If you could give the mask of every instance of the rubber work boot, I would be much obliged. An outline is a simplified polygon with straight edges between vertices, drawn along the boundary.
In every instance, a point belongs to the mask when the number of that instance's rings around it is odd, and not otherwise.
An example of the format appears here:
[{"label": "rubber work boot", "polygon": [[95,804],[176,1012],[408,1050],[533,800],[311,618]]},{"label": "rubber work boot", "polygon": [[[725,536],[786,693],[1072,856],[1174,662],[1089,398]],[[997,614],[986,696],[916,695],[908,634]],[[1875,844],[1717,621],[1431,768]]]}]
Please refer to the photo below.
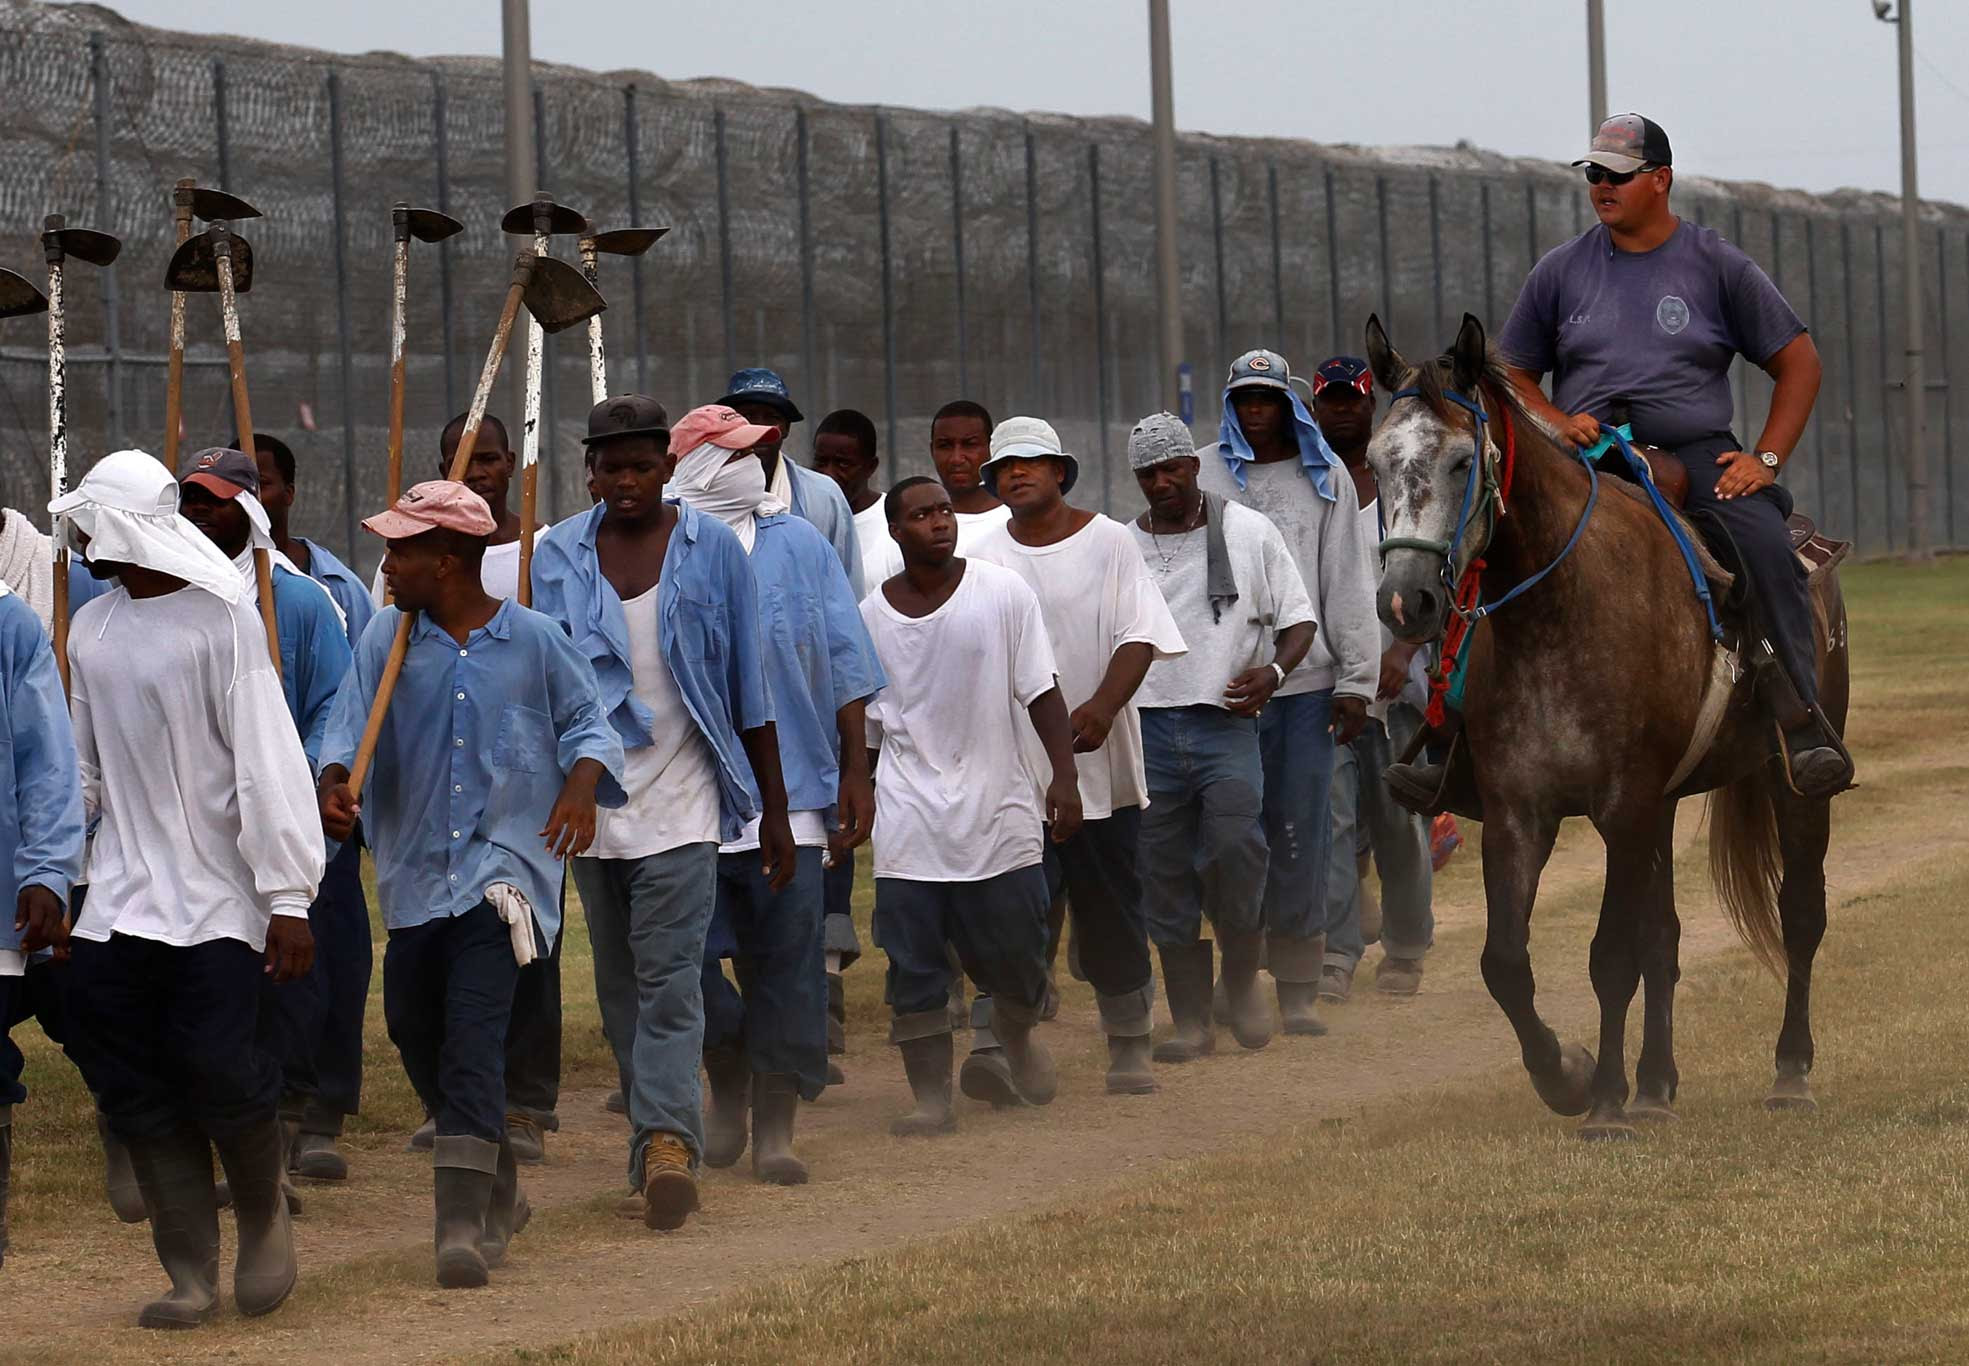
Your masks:
[{"label": "rubber work boot", "polygon": [[763,1183],[787,1186],[805,1184],[808,1179],[808,1167],[792,1151],[792,1139],[800,1098],[796,1077],[785,1074],[761,1074],[753,1076],[751,1088],[752,1118],[752,1167],[755,1178]]},{"label": "rubber work boot", "polygon": [[348,1161],[337,1150],[334,1135],[301,1131],[295,1139],[290,1167],[293,1174],[308,1180],[335,1182],[347,1180],[349,1173]]},{"label": "rubber work boot", "polygon": [[432,1152],[436,1130],[436,1119],[428,1115],[424,1122],[410,1137],[406,1146],[406,1151],[415,1152]]},{"label": "rubber work boot", "polygon": [[1316,1010],[1318,982],[1289,982],[1281,980],[1276,982],[1276,989],[1282,1032],[1288,1035],[1312,1037],[1324,1036],[1328,1031],[1327,1026],[1317,1016]]},{"label": "rubber work boot", "polygon": [[705,1049],[703,1054],[710,1104],[706,1107],[704,1165],[721,1169],[734,1165],[745,1152],[748,1139],[748,1095],[751,1078],[749,1062],[742,1045],[728,1044]]},{"label": "rubber work boot", "polygon": [[[906,1137],[929,1136],[954,1132],[957,1124],[952,1092],[952,1074],[954,1055],[953,1037],[946,1029],[924,1036],[903,1039],[900,1044],[906,1075],[915,1101],[914,1108],[892,1121],[891,1134]],[[931,1012],[935,1019],[942,1020],[942,1012]]]},{"label": "rubber work boot", "polygon": [[1027,1104],[1038,1106],[1049,1104],[1057,1094],[1057,1076],[1050,1052],[1033,1034],[1037,1018],[1037,1006],[1025,1007],[1001,997],[993,1000],[994,1031],[1000,1041],[1017,1096]]},{"label": "rubber work boot", "polygon": [[161,1264],[172,1283],[172,1292],[146,1305],[139,1314],[139,1326],[156,1329],[196,1328],[212,1316],[217,1300],[219,1229],[211,1150],[203,1135],[186,1127],[167,1135],[124,1145],[151,1225],[153,1243]]},{"label": "rubber work boot", "polygon": [[11,1105],[0,1106],[0,1267],[4,1267],[5,1254],[8,1246],[8,1234],[7,1213],[10,1185],[13,1128],[12,1123]]},{"label": "rubber work boot", "polygon": [[1105,1078],[1105,1087],[1108,1094],[1150,1094],[1159,1089],[1151,1065],[1151,1036],[1145,1033],[1131,1036],[1107,1035],[1110,1062]]},{"label": "rubber work boot", "polygon": [[827,1053],[836,1057],[845,1053],[845,994],[842,974],[835,972],[826,973],[827,1009],[828,1020],[827,1031]]},{"label": "rubber work boot", "polygon": [[99,1109],[96,1113],[96,1122],[105,1157],[105,1183],[108,1200],[115,1215],[121,1222],[133,1224],[144,1221],[147,1216],[142,1193],[133,1170],[128,1150],[111,1132],[106,1118]]},{"label": "rubber work boot", "polygon": [[1384,958],[1378,971],[1375,984],[1377,991],[1383,994],[1398,996],[1413,996],[1419,992],[1423,973],[1423,960],[1389,956]]},{"label": "rubber work boot", "polygon": [[539,1165],[545,1162],[545,1141],[543,1127],[531,1117],[517,1112],[509,1112],[505,1118],[506,1139],[512,1148],[517,1162],[526,1165]]},{"label": "rubber work boot", "polygon": [[608,1113],[626,1116],[627,1112],[626,1098],[623,1090],[617,1089],[609,1093],[604,1102],[604,1108]]},{"label": "rubber work boot", "polygon": [[503,1145],[468,1135],[447,1134],[437,1138],[434,1147],[435,1264],[437,1284],[446,1289],[484,1287],[488,1282],[488,1267],[481,1248],[487,1237],[487,1217]]},{"label": "rubber work boot", "polygon": [[1272,1035],[1272,1015],[1258,987],[1257,976],[1264,938],[1261,931],[1231,934],[1219,932],[1218,943],[1222,961],[1222,985],[1225,992],[1233,1035],[1242,1047],[1255,1050],[1265,1047]]},{"label": "rubber work boot", "polygon": [[1211,997],[1211,1017],[1217,1024],[1230,1025],[1234,1020],[1228,990],[1223,979],[1220,975],[1216,980]]},{"label": "rubber work boot", "polygon": [[284,1302],[294,1287],[298,1273],[289,1208],[284,1194],[286,1145],[281,1121],[269,1119],[242,1132],[213,1141],[233,1192],[238,1245],[235,1263],[234,1298],[241,1313],[250,1317],[270,1313]]},{"label": "rubber work boot", "polygon": [[1190,945],[1158,946],[1165,995],[1173,1026],[1171,1035],[1153,1048],[1152,1059],[1158,1063],[1186,1063],[1214,1053],[1215,1031],[1211,1016],[1211,986],[1213,966],[1213,942],[1202,940]]},{"label": "rubber work boot", "polygon": [[968,1097],[991,1104],[995,1108],[1014,1108],[1025,1104],[1013,1079],[1009,1062],[994,1030],[993,1001],[989,995],[979,995],[973,1003],[968,1020],[973,1033],[973,1046],[959,1071],[958,1082],[962,1093]]},{"label": "rubber work boot", "polygon": [[698,1186],[691,1167],[689,1150],[682,1138],[674,1134],[658,1132],[645,1143],[642,1196],[644,1206],[642,1217],[647,1228],[662,1231],[672,1231],[682,1227],[688,1216],[699,1208]]},{"label": "rubber work boot", "polygon": [[486,1215],[484,1235],[479,1244],[482,1257],[488,1269],[498,1267],[504,1260],[511,1241],[530,1221],[530,1206],[519,1182],[516,1157],[509,1142],[501,1142]]}]

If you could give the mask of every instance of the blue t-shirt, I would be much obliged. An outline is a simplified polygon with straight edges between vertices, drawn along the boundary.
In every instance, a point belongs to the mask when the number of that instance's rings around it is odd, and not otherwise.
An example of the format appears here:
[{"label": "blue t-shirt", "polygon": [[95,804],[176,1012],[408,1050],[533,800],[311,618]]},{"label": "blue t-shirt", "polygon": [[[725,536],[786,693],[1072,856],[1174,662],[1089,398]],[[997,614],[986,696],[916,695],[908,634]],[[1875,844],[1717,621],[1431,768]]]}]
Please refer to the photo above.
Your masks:
[{"label": "blue t-shirt", "polygon": [[1548,252],[1534,267],[1497,342],[1507,364],[1553,377],[1552,402],[1566,413],[1588,412],[1605,422],[1615,399],[1626,399],[1636,438],[1671,448],[1730,431],[1734,408],[1728,370],[1737,353],[1761,366],[1806,328],[1775,285],[1751,258],[1714,230],[1682,220],[1666,242],[1647,253],[1618,250],[1603,224]]}]

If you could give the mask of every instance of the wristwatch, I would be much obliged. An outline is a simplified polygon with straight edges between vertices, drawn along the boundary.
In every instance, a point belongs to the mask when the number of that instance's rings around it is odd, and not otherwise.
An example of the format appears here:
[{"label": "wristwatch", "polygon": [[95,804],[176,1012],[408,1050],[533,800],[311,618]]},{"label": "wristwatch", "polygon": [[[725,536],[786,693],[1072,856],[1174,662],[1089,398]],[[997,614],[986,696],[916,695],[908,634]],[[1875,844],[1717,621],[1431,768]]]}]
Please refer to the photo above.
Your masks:
[{"label": "wristwatch", "polygon": [[1756,458],[1767,468],[1775,473],[1780,468],[1781,460],[1776,452],[1768,450],[1764,450],[1756,452]]},{"label": "wristwatch", "polygon": [[1269,665],[1276,675],[1277,682],[1274,686],[1282,686],[1287,676],[1287,672],[1278,662],[1274,661]]}]

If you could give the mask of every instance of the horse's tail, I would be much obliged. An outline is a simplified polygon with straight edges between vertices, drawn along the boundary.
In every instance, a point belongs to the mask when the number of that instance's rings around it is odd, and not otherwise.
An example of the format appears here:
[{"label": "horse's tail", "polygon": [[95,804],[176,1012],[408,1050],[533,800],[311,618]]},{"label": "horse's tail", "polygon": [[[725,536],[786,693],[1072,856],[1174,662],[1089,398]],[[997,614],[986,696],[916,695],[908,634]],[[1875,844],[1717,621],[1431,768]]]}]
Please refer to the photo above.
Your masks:
[{"label": "horse's tail", "polygon": [[1749,948],[1765,966],[1783,981],[1787,962],[1778,904],[1782,860],[1768,768],[1761,766],[1711,795],[1709,855],[1711,878],[1730,922]]}]

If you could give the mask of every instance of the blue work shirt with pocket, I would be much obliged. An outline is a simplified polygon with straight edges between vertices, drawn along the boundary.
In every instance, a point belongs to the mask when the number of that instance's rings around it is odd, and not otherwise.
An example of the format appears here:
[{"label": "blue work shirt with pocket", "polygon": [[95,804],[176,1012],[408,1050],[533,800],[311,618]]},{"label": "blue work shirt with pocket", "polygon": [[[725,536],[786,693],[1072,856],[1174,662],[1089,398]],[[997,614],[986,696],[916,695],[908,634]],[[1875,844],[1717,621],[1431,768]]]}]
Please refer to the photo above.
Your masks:
[{"label": "blue work shirt with pocket", "polygon": [[28,885],[44,885],[66,905],[81,867],[84,841],[84,811],[79,768],[66,699],[50,643],[24,599],[0,590],[0,866],[12,879],[0,904],[0,949],[18,951],[22,935],[14,928],[18,892]]},{"label": "blue work shirt with pocket", "polygon": [[[661,565],[658,593],[659,645],[690,716],[716,757],[720,795],[721,840],[737,840],[748,821],[761,814],[761,800],[738,734],[775,721],[775,709],[766,684],[759,603],[753,574],[738,536],[722,523],[677,499],[666,499],[680,514]],[[595,541],[607,507],[602,504],[559,524],[538,541],[530,571],[536,608],[561,623],[598,681],[602,708],[625,748],[650,745],[653,716],[635,695],[625,614],[618,593],[600,569]]]},{"label": "blue work shirt with pocket", "polygon": [[341,561],[318,543],[302,538],[296,538],[308,551],[307,573],[326,588],[341,611],[345,621],[348,640],[352,647],[359,642],[366,627],[377,609],[367,586]]},{"label": "blue work shirt with pocket", "polygon": [[[560,932],[562,871],[542,835],[567,773],[583,758],[598,760],[607,772],[597,788],[598,806],[621,807],[622,747],[604,712],[592,671],[554,620],[505,600],[487,624],[471,632],[463,645],[425,616],[418,615],[362,798],[363,829],[376,858],[378,890],[385,926],[393,931],[472,911],[494,882],[509,883],[525,896],[550,949]],[[321,753],[321,764],[351,766],[402,613],[392,605],[376,613],[357,648],[354,667],[336,699]]]},{"label": "blue work shirt with pocket", "polygon": [[280,642],[282,689],[307,757],[318,773],[319,753],[333,704],[349,671],[353,654],[326,586],[277,565],[272,570],[276,624]]},{"label": "blue work shirt with pocket", "polygon": [[836,805],[839,776],[839,738],[836,715],[841,706],[873,696],[886,682],[850,583],[832,546],[812,523],[790,514],[758,517],[750,561],[765,616],[765,675],[774,706],[780,758],[790,811],[827,810]]}]

